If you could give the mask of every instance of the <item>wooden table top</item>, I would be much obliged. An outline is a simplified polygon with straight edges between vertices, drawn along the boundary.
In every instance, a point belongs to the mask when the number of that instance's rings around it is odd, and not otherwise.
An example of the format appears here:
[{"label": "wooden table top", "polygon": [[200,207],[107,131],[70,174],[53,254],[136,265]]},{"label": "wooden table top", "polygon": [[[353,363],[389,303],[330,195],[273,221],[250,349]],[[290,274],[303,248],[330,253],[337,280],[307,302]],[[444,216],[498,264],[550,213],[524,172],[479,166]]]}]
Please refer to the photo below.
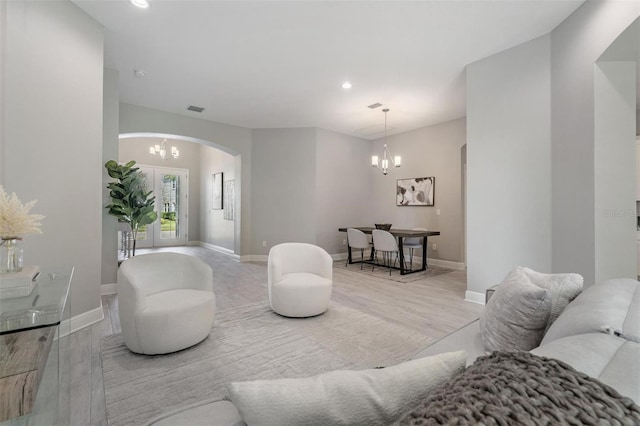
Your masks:
[{"label": "wooden table top", "polygon": [[[425,237],[441,235],[439,231],[431,231],[403,229],[397,229],[391,228],[388,232],[397,237]],[[349,227],[352,228],[357,229],[367,234],[371,234],[375,227]],[[347,232],[347,226],[342,228],[338,228],[339,232]]]}]

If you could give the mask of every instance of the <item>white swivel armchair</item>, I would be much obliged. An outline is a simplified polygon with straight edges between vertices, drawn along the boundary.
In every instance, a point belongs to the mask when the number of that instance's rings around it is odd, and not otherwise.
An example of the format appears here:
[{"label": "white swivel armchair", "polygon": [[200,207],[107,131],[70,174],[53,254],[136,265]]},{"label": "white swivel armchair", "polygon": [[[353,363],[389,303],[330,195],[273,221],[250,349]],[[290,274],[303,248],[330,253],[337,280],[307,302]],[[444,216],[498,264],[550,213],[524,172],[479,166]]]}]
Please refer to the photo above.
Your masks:
[{"label": "white swivel armchair", "polygon": [[268,260],[268,290],[270,305],[274,312],[287,317],[309,317],[324,313],[328,307],[332,290],[332,281],[333,261],[330,255],[323,249],[315,245],[303,243],[283,243],[275,246],[270,250]]},{"label": "white swivel armchair", "polygon": [[215,296],[213,292],[213,277],[211,268],[197,257],[176,253],[154,253],[132,257],[122,263],[118,272],[118,298],[120,322],[125,343],[132,352],[151,355],[175,352],[197,344],[208,336],[214,322],[215,308]]}]

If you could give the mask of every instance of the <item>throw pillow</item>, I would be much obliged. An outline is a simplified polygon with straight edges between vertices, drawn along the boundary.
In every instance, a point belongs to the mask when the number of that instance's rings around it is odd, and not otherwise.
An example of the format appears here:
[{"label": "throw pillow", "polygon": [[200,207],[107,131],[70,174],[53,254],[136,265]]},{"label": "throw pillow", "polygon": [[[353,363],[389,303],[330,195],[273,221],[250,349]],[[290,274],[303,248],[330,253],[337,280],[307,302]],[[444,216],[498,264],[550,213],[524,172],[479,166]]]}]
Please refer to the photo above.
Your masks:
[{"label": "throw pillow", "polygon": [[507,350],[517,350],[528,351],[538,346],[543,337],[550,316],[552,303],[550,292],[532,283],[522,268],[514,268],[504,279],[488,302],[480,318],[480,327],[484,345],[486,351]]},{"label": "throw pillow", "polygon": [[547,324],[545,332],[559,316],[570,302],[576,298],[581,293],[583,286],[583,276],[573,273],[547,274],[534,271],[524,266],[523,271],[529,278],[532,283],[542,288],[549,290],[551,297],[551,310],[550,317]]},{"label": "throw pillow", "polygon": [[405,412],[427,396],[430,391],[464,370],[467,354],[463,350],[414,360],[390,367],[357,371],[334,371],[306,378],[267,380],[231,383],[229,390],[230,399],[236,406],[242,418],[249,426],[256,425],[300,426],[305,425],[387,425],[396,420]]}]

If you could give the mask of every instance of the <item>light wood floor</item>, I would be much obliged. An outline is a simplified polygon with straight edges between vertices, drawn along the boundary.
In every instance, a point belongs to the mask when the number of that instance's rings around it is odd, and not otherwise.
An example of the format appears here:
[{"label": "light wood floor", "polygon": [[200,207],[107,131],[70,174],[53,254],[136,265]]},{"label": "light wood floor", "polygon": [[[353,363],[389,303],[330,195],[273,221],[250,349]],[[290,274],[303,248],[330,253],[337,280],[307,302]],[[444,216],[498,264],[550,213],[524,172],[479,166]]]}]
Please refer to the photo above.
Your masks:
[{"label": "light wood floor", "polygon": [[[479,316],[483,306],[463,301],[466,288],[466,271],[458,271],[405,283],[364,275],[357,271],[360,265],[350,265],[349,268],[334,267],[334,284],[332,299],[367,313],[414,328],[435,340],[461,327]],[[102,296],[104,320],[70,335],[70,401],[71,425],[107,425],[100,347],[101,337],[121,332],[118,314],[118,301],[116,295]],[[214,270],[214,287],[218,306],[238,306],[267,300],[266,278],[267,272],[265,263],[241,263],[214,251],[198,247],[175,247],[151,250],[137,250],[137,255],[153,251],[175,251],[198,256],[207,262]]]}]

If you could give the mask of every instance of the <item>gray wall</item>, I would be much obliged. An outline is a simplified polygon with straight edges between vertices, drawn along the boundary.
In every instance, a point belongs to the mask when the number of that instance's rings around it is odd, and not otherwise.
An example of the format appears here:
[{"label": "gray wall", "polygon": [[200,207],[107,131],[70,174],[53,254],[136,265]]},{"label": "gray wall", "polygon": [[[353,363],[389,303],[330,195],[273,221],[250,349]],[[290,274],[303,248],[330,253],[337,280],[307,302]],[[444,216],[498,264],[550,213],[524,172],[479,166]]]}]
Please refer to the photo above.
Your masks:
[{"label": "gray wall", "polygon": [[586,2],[551,32],[551,88],[552,98],[551,105],[552,177],[552,270],[556,272],[568,271],[581,273],[585,279],[585,285],[592,285],[596,279],[595,197],[594,118],[594,66],[600,56],[612,43],[640,14],[640,2],[605,1],[601,2]]},{"label": "gray wall", "polygon": [[596,282],[615,276],[635,277],[637,273],[637,260],[635,196],[636,152],[635,134],[636,130],[636,87],[637,77],[636,70],[639,59],[640,29],[640,19],[636,19],[609,47],[600,58],[594,70],[594,98],[595,110],[594,114],[595,202],[595,245],[596,253],[595,278]]},{"label": "gray wall", "polygon": [[[119,112],[118,72],[110,69],[104,69],[103,128],[102,165],[109,160],[118,159],[118,116]],[[111,284],[117,282],[118,256],[117,235],[118,223],[116,218],[108,214],[108,210],[103,207],[102,212],[102,284]],[[102,171],[102,207],[110,203],[109,191],[105,189],[107,185],[112,180],[103,166]]]},{"label": "gray wall", "polygon": [[103,62],[103,36],[101,27],[71,2],[7,2],[5,37],[2,53],[3,63],[3,95],[1,99],[5,116],[1,132],[3,136],[2,183],[8,191],[17,193],[23,201],[38,199],[33,212],[45,215],[42,235],[27,236],[23,242],[26,263],[39,265],[42,269],[67,265],[76,267],[71,292],[71,316],[100,307],[99,291],[101,279],[101,233],[95,229],[102,224]]},{"label": "gray wall", "polygon": [[188,180],[189,194],[188,241],[200,241],[200,216],[201,212],[200,199],[200,144],[175,139],[167,138],[167,147],[175,146],[179,149],[180,155],[177,159],[170,158],[164,161],[158,156],[150,155],[149,150],[150,145],[161,144],[163,138],[137,137],[133,138],[121,138],[119,144],[119,156],[118,161],[125,163],[134,159],[140,165],[186,169],[190,172]]},{"label": "gray wall", "polygon": [[[272,246],[284,242],[299,242],[316,243],[316,128],[301,128],[299,129],[256,129],[252,131],[253,142],[251,175],[252,187],[251,191],[252,215],[251,253],[255,255],[266,255]],[[266,247],[262,246],[262,241],[266,241]]]},{"label": "gray wall", "polygon": [[518,265],[527,266],[540,271],[551,272],[551,184],[550,109],[550,37],[547,35],[471,64],[467,68],[467,197],[468,291],[481,293],[487,288],[500,282],[509,270]]},{"label": "gray wall", "polygon": [[338,228],[352,226],[365,226],[373,224],[372,205],[372,186],[370,172],[370,142],[362,139],[344,135],[321,129],[316,130],[316,205],[315,209],[316,219],[316,243],[326,249],[331,254],[346,253],[346,245],[342,244],[346,237],[346,233],[338,232]]},{"label": "gray wall", "polygon": [[[466,141],[466,127],[465,118],[447,122],[387,137],[389,149],[392,155],[400,155],[402,159],[402,167],[390,169],[387,176],[369,164],[371,155],[382,155],[384,139],[373,140],[368,157],[358,160],[367,165],[368,170],[367,174],[372,184],[370,223],[389,223],[398,228],[409,228],[421,227],[442,232],[441,236],[429,238],[428,257],[457,262],[464,262],[462,187],[462,171],[461,150]],[[396,190],[396,180],[402,178],[426,177],[435,175],[434,207],[397,207],[395,198]],[[431,248],[433,243],[437,243],[437,251]],[[393,118],[390,111],[389,118]],[[441,214],[437,215],[438,208]]]},{"label": "gray wall", "polygon": [[5,176],[3,164],[4,140],[4,118],[4,98],[5,89],[4,89],[6,77],[5,65],[6,61],[4,51],[5,51],[6,35],[7,21],[6,2],[0,2],[0,183],[5,182]]},{"label": "gray wall", "polygon": [[120,133],[157,133],[184,136],[211,147],[216,148],[235,156],[236,166],[236,189],[239,194],[242,208],[235,222],[235,246],[234,250],[236,254],[247,255],[252,253],[250,248],[251,228],[250,218],[251,210],[251,130],[248,129],[147,108],[120,103]]},{"label": "gray wall", "polygon": [[637,276],[636,214],[635,209],[636,158],[635,129],[635,96],[636,62],[600,62],[595,69],[595,128],[594,149],[595,165],[595,282],[614,277],[627,277],[632,278]]},{"label": "gray wall", "polygon": [[[222,172],[224,181],[235,180],[235,158],[225,152],[202,145],[200,145],[200,192],[199,196],[200,202],[200,240],[207,243],[233,251],[235,243],[235,221],[225,220],[223,216],[224,210],[212,210],[212,174]],[[238,207],[236,202],[236,213]],[[236,189],[236,196],[239,190]]]},{"label": "gray wall", "polygon": [[[486,288],[500,281],[509,268],[521,264],[547,272],[577,272],[584,276],[586,286],[596,281],[596,265],[607,265],[606,274],[625,275],[627,266],[621,269],[610,261],[617,251],[600,252],[596,248],[596,225],[599,235],[604,235],[609,219],[596,221],[596,196],[603,193],[595,183],[602,173],[609,174],[614,158],[597,157],[594,130],[597,126],[594,87],[596,62],[605,49],[640,15],[640,2],[586,2],[548,35],[472,64],[467,68],[468,138],[468,290],[480,293]],[[625,208],[623,204],[602,198],[603,203],[614,209]],[[626,247],[628,237],[616,241],[632,254],[636,249]],[[628,111],[621,125],[629,127]],[[628,169],[617,176],[627,180]],[[626,183],[606,183],[626,187]],[[617,242],[607,241],[609,247]]]}]

